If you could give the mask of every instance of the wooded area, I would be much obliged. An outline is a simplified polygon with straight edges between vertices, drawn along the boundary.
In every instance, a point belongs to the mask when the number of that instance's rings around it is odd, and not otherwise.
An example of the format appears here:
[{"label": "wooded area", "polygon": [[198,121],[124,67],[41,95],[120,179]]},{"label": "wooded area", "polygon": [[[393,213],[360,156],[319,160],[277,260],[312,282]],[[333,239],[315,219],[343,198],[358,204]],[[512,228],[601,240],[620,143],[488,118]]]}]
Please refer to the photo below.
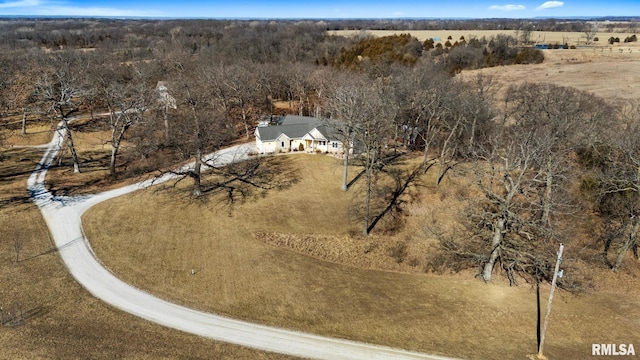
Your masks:
[{"label": "wooded area", "polygon": [[[88,113],[111,131],[108,170],[113,181],[155,171],[170,171],[178,164],[193,160],[196,167],[180,174],[193,180],[193,196],[205,196],[201,175],[205,155],[237,141],[249,141],[260,116],[285,113],[339,119],[345,144],[355,144],[356,154],[343,165],[361,167],[365,189],[359,200],[364,236],[374,229],[377,216],[400,206],[398,199],[409,185],[419,185],[420,174],[433,171],[438,185],[449,175],[471,177],[475,186],[465,199],[469,204],[453,232],[426,224],[443,245],[431,268],[436,270],[476,268],[486,282],[500,269],[514,285],[520,278],[535,283],[551,280],[557,244],[576,242],[573,229],[581,213],[592,212],[606,225],[588,241],[588,250],[578,254],[567,251],[566,267],[573,260],[589,264],[606,264],[613,272],[621,268],[627,255],[638,259],[638,233],[640,229],[640,112],[630,104],[609,104],[585,92],[557,86],[528,84],[508,89],[506,98],[498,99],[492,79],[479,77],[466,83],[454,75],[464,69],[543,61],[542,52],[523,45],[526,41],[508,36],[485,39],[456,39],[455,44],[438,49],[407,35],[378,38],[347,38],[327,35],[326,30],[353,27],[350,22],[280,21],[24,20],[0,21],[0,115],[3,127],[0,141],[12,133],[28,134],[32,123],[49,123],[53,132],[59,122],[67,131],[66,145],[72,164],[61,158],[60,165],[72,165],[75,172],[83,172],[82,154],[75,149],[73,116]],[[230,180],[270,189],[269,184],[250,182],[260,164],[254,163],[226,174]],[[569,290],[581,290],[588,286],[577,269],[560,280],[559,286]],[[400,153],[421,158],[419,166],[409,169],[395,160]],[[401,26],[425,28],[430,22],[415,22]],[[541,26],[561,26],[547,19]],[[580,29],[585,25],[576,21],[570,25]],[[287,103],[288,107],[276,107],[277,102]],[[346,177],[341,188],[348,190]]]}]

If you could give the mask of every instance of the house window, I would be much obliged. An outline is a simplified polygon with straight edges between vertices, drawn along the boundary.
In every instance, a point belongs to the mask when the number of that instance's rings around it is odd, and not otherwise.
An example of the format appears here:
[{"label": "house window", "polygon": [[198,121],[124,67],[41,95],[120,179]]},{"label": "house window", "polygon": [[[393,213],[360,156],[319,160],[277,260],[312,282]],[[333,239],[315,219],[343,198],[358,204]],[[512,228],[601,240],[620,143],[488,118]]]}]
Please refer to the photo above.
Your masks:
[{"label": "house window", "polygon": [[333,142],[332,145],[333,148],[338,148],[338,142]]},{"label": "house window", "polygon": [[281,147],[284,148],[285,146],[285,144],[283,140],[281,143]]},{"label": "house window", "polygon": [[326,146],[326,141],[319,141],[319,145],[322,146]]}]

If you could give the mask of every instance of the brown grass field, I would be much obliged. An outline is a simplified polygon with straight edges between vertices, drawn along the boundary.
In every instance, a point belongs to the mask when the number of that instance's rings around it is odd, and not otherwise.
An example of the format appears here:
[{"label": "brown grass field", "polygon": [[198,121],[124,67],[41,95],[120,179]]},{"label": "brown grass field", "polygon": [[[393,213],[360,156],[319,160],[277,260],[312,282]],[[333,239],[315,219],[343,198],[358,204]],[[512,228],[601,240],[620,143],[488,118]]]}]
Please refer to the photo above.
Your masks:
[{"label": "brown grass field", "polygon": [[[526,284],[511,288],[501,280],[486,285],[469,274],[441,275],[423,274],[425,253],[434,245],[423,230],[429,221],[444,221],[456,211],[454,200],[462,184],[449,181],[436,193],[432,187],[422,191],[419,201],[408,205],[409,216],[401,232],[393,236],[377,233],[367,240],[349,234],[358,233],[361,226],[348,216],[352,197],[339,191],[340,164],[334,158],[317,155],[298,155],[280,160],[300,181],[287,189],[251,199],[232,208],[215,202],[215,196],[204,202],[190,200],[183,187],[159,192],[148,190],[115,199],[94,207],[84,217],[85,229],[99,258],[122,279],[159,296],[189,306],[257,322],[333,336],[470,359],[522,359],[535,352],[535,292]],[[26,200],[26,179],[41,156],[41,150],[14,148],[0,152],[0,295],[2,310],[22,308],[25,323],[0,327],[0,359],[284,359],[288,357],[211,341],[154,325],[118,311],[89,296],[67,273],[52,246],[38,210]],[[635,270],[614,274],[595,268],[592,275],[604,284],[581,296],[557,292],[544,353],[551,359],[588,359],[592,343],[631,343],[640,348],[640,282]],[[639,98],[640,49],[622,46],[611,48],[545,51],[546,62],[538,65],[500,67],[462,73],[463,78],[481,72],[490,76],[504,89],[510,84],[541,81],[587,90],[610,101]],[[87,164],[85,173],[77,177],[67,167],[52,170],[47,181],[54,190],[71,194],[117,186],[119,182],[104,182],[108,152],[104,129],[95,128],[76,133],[80,155]],[[18,145],[44,143],[49,139],[45,122],[26,137],[13,134],[8,143]],[[388,249],[399,241],[407,243],[411,256],[399,265],[388,254]],[[16,263],[15,238],[23,245]]]},{"label": "brown grass field", "polygon": [[[463,37],[467,40],[475,37],[479,39],[483,37],[489,39],[499,34],[503,34],[510,35],[516,38],[522,33],[517,31],[493,30],[413,30],[409,31],[381,30],[337,30],[333,31],[329,31],[330,34],[340,36],[365,36],[369,35],[377,37],[387,36],[397,34],[408,33],[415,37],[421,41],[428,39],[434,39],[436,43],[444,43],[451,37],[450,42],[458,41]],[[583,46],[587,45],[585,34],[581,32],[562,32],[540,31],[532,31],[530,41],[541,44],[563,44],[565,40],[569,45]],[[625,38],[634,34],[619,32],[599,32],[594,35],[600,39],[596,42],[592,42],[589,46],[602,47],[609,47],[607,40],[611,37],[618,37],[622,40],[620,44],[612,45],[615,47],[623,47],[627,45],[622,43]]]}]

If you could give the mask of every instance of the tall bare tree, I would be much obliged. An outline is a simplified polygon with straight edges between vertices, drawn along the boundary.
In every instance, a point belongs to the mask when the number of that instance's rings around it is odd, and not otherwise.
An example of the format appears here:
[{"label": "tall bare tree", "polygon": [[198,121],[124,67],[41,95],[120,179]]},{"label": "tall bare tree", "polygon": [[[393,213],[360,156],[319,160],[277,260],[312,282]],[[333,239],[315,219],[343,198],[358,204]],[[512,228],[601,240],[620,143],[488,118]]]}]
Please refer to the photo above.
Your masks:
[{"label": "tall bare tree", "polygon": [[571,158],[571,154],[583,148],[587,148],[605,141],[604,135],[611,122],[612,108],[603,101],[588,93],[569,88],[546,84],[526,84],[519,86],[512,86],[507,90],[506,110],[512,122],[524,131],[531,131],[535,143],[540,153],[535,167],[540,170],[539,177],[534,180],[538,183],[540,198],[538,212],[543,223],[549,223],[551,211],[569,210],[571,203],[566,195],[574,162]]},{"label": "tall bare tree", "polygon": [[363,167],[365,183],[364,187],[363,214],[363,234],[368,236],[373,215],[371,205],[376,175],[384,165],[385,157],[384,151],[392,133],[392,126],[396,111],[395,105],[389,102],[392,97],[385,96],[385,83],[381,80],[370,80],[366,78],[353,78],[339,83],[334,86],[328,95],[327,103],[332,115],[342,122],[341,131],[343,135],[343,143],[346,145],[343,172],[342,190],[347,189],[347,173],[349,148],[352,144],[359,153],[356,159]]},{"label": "tall bare tree", "polygon": [[152,102],[151,96],[154,94],[152,85],[153,81],[142,64],[125,67],[108,67],[99,74],[93,74],[96,78],[98,95],[108,110],[108,120],[111,130],[111,137],[109,142],[112,148],[109,169],[110,176],[116,176],[116,160],[123,140],[127,131],[136,124],[142,122],[149,107]]},{"label": "tall bare tree", "polygon": [[78,157],[73,139],[73,135],[69,124],[72,115],[80,111],[84,101],[84,97],[89,90],[86,85],[84,76],[87,66],[86,59],[79,54],[71,51],[65,51],[53,54],[48,60],[48,69],[43,72],[38,79],[35,86],[35,93],[45,110],[55,113],[61,122],[66,134],[67,144],[72,156],[74,172],[80,172],[80,162]]},{"label": "tall bare tree", "polygon": [[36,100],[34,92],[34,83],[37,76],[37,66],[27,58],[23,57],[18,65],[13,66],[11,78],[3,84],[5,89],[4,98],[7,107],[15,110],[20,109],[22,113],[21,128],[21,134],[26,136],[27,130],[27,120],[29,113],[32,109]]},{"label": "tall bare tree", "polygon": [[188,59],[176,64],[177,70],[176,80],[170,84],[169,89],[175,96],[177,102],[176,131],[171,133],[174,138],[171,142],[181,153],[184,159],[194,159],[194,166],[185,171],[181,171],[177,174],[193,178],[193,185],[192,194],[197,197],[203,194],[201,182],[202,169],[206,160],[204,155],[219,149],[230,142],[233,136],[232,128],[224,119],[224,113],[221,108],[218,99],[212,97],[206,74],[213,69],[209,67],[203,67],[189,66]]},{"label": "tall bare tree", "polygon": [[582,32],[584,33],[586,41],[586,44],[589,45],[594,38],[597,33],[598,29],[598,27],[596,23],[590,22],[585,22],[583,23]]},{"label": "tall bare tree", "polygon": [[[596,167],[599,171],[597,175],[598,183],[595,191],[598,212],[606,219],[606,228],[603,254],[606,261],[613,271],[618,271],[629,249],[636,260],[639,258],[638,249],[640,245],[640,127],[637,122],[640,117],[640,109],[636,106],[628,106],[620,118],[620,123],[610,140],[608,149],[601,158]],[[609,253],[615,248],[615,255],[612,263],[609,259]]]}]

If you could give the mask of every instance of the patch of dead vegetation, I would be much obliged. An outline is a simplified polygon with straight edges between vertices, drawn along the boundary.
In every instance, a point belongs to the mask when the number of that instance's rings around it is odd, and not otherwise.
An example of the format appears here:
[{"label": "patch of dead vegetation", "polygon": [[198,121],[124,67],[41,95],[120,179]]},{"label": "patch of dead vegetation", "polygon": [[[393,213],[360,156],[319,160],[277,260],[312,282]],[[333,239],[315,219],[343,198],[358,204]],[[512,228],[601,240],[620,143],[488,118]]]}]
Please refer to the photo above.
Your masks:
[{"label": "patch of dead vegetation", "polygon": [[280,233],[268,233],[258,232],[253,235],[259,241],[327,262],[355,267],[362,269],[400,272],[405,273],[417,273],[424,272],[422,255],[408,255],[412,254],[424,254],[424,249],[417,249],[421,244],[415,244],[405,240],[398,240],[393,237],[371,235],[366,238],[343,235],[302,234]]}]

